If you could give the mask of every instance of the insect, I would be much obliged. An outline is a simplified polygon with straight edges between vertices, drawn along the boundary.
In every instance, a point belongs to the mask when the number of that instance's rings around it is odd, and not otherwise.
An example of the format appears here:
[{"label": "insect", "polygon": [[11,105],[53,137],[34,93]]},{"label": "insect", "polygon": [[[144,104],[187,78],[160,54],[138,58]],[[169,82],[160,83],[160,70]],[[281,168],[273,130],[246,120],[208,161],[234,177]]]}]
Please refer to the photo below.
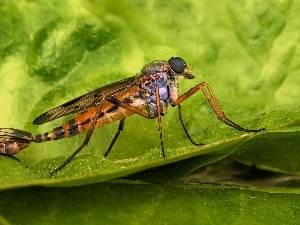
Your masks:
[{"label": "insect", "polygon": [[266,128],[256,129],[247,129],[240,126],[226,117],[207,82],[203,82],[195,86],[183,94],[179,96],[178,83],[178,78],[181,77],[188,79],[193,79],[195,77],[184,60],[179,57],[173,57],[166,61],[164,60],[154,61],[145,66],[140,73],[135,76],[104,86],[67,102],[42,114],[33,121],[33,124],[40,125],[70,114],[78,113],[75,117],[62,125],[47,133],[33,135],[28,132],[12,128],[0,128],[0,154],[5,155],[12,155],[27,147],[33,142],[38,143],[65,138],[69,138],[83,132],[87,132],[83,143],[58,167],[50,173],[51,176],[59,171],[72,160],[75,155],[81,151],[83,147],[87,145],[95,128],[100,127],[115,121],[119,121],[118,129],[113,138],[104,156],[105,157],[109,154],[124,127],[125,119],[130,116],[136,114],[148,119],[152,119],[157,118],[158,124],[162,156],[166,158],[163,140],[161,117],[167,113],[168,105],[177,106],[179,113],[179,120],[188,139],[195,145],[204,145],[194,142],[187,130],[183,122],[181,108],[180,104],[198,91],[201,90],[218,118],[224,123],[240,131],[249,132],[257,132],[264,131]]}]

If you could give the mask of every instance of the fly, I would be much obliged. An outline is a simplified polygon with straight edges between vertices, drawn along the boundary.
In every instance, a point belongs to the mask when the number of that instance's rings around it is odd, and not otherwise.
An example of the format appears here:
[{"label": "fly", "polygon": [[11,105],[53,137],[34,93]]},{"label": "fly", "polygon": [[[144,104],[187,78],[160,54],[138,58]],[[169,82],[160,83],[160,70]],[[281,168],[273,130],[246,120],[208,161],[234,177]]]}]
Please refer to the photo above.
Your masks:
[{"label": "fly", "polygon": [[193,79],[195,77],[183,59],[179,57],[172,57],[168,61],[162,60],[152,62],[145,66],[138,75],[104,86],[65,103],[42,114],[33,121],[33,124],[40,125],[70,114],[78,113],[75,117],[62,125],[47,133],[33,135],[28,132],[12,128],[0,128],[0,154],[10,156],[29,146],[33,142],[38,143],[72,137],[80,133],[87,132],[83,143],[58,167],[49,174],[52,176],[64,167],[88,144],[93,132],[95,128],[109,124],[115,121],[119,121],[118,129],[104,155],[105,158],[110,152],[124,127],[125,119],[130,116],[136,114],[148,119],[153,119],[157,117],[162,157],[166,158],[163,140],[161,117],[166,114],[169,104],[173,107],[177,106],[179,113],[179,120],[188,139],[195,145],[204,145],[195,142],[191,137],[184,124],[180,104],[192,95],[201,90],[212,108],[218,119],[224,123],[240,131],[249,132],[257,132],[264,131],[266,128],[256,129],[248,129],[244,128],[227,118],[208,84],[203,82],[195,86],[183,94],[179,96],[178,83],[178,78],[183,77],[187,79]]}]

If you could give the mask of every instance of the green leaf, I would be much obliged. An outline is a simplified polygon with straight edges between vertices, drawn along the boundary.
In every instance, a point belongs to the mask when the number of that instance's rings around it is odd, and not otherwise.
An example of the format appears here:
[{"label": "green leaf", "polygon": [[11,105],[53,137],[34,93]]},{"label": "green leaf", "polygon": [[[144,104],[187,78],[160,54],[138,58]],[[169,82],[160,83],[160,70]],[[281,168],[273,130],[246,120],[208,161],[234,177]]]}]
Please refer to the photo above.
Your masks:
[{"label": "green leaf", "polygon": [[0,221],[6,221],[6,224],[49,224],[136,224],[269,224],[297,224],[300,218],[299,213],[299,188],[266,188],[240,187],[232,185],[209,184],[185,182],[166,184],[153,184],[137,181],[118,180],[118,181],[107,182],[79,187],[61,188],[50,188],[36,187],[5,191],[0,193],[1,202],[0,207],[1,216]]},{"label": "green leaf", "polygon": [[267,135],[261,135],[259,139],[254,139],[256,140],[249,139],[233,156],[236,159],[247,164],[254,165],[260,168],[268,170],[298,175],[300,175],[300,164],[297,162],[300,157],[300,143],[299,138],[300,132],[298,131],[289,130],[285,131],[283,130],[279,132],[271,132]]}]

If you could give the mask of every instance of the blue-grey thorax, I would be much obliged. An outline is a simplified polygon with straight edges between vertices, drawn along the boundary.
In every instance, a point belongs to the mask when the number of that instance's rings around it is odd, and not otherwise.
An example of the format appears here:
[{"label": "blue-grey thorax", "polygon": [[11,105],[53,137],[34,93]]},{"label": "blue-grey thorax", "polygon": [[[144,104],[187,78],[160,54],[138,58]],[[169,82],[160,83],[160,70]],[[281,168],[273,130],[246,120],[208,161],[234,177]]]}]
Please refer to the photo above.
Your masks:
[{"label": "blue-grey thorax", "polygon": [[142,89],[141,93],[142,97],[148,105],[148,111],[152,117],[156,117],[158,113],[156,102],[156,88],[159,87],[159,91],[161,110],[161,115],[167,114],[168,103],[173,103],[176,99],[178,94],[177,87],[177,78],[175,73],[170,70],[169,64],[165,61],[155,61],[143,69],[142,72],[143,82],[141,82],[141,89]]}]

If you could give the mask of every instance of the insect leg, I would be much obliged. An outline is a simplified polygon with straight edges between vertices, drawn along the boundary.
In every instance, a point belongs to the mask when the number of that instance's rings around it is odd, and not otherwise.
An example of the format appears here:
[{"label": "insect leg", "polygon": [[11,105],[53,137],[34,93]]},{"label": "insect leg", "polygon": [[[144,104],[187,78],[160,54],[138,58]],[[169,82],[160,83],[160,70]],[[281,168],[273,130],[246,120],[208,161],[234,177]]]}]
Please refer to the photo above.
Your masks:
[{"label": "insect leg", "polygon": [[257,129],[248,129],[244,128],[232,121],[226,117],[211,89],[207,83],[203,82],[199,84],[192,88],[188,91],[180,96],[179,96],[175,102],[173,102],[172,106],[179,106],[181,102],[182,102],[198,91],[201,90],[217,116],[219,120],[220,120],[224,123],[238,130],[246,132],[258,132],[267,130],[265,128]]},{"label": "insect leg", "polygon": [[158,130],[160,135],[160,139],[162,150],[162,155],[165,159],[164,145],[163,144],[162,133],[161,116],[161,108],[160,101],[159,88],[157,87],[155,91],[156,95],[156,102],[157,112],[158,124],[159,128]]},{"label": "insect leg", "polygon": [[18,162],[20,162],[20,160],[14,156],[12,155],[6,155],[6,157],[8,157]]},{"label": "insect leg", "polygon": [[100,111],[104,100],[106,98],[103,98],[100,103],[99,107],[98,107],[92,122],[91,125],[90,129],[89,129],[83,142],[66,160],[58,167],[50,173],[51,178],[55,173],[56,173],[59,171],[69,163],[83,148],[84,147],[88,144],[93,132],[98,119],[97,115],[100,115]]},{"label": "insect leg", "polygon": [[149,114],[144,112],[137,108],[119,100],[115,98],[107,96],[105,99],[105,100],[109,101],[109,102],[127,110],[135,113],[145,118],[150,119],[154,119],[154,117],[153,117]]},{"label": "insect leg", "polygon": [[[87,145],[91,137],[96,124],[98,119],[97,115],[100,115],[100,112],[104,101],[108,101],[113,104],[117,105],[127,110],[131,111],[144,117],[148,119],[153,119],[154,117],[134,107],[115,98],[108,96],[103,96],[102,99],[96,112],[90,128],[87,133],[83,143],[64,161],[61,165],[50,173],[50,176],[52,176],[59,171],[64,167],[81,151],[83,147]],[[113,146],[123,128],[124,124],[124,120],[123,123],[121,120],[119,127],[120,131],[118,131],[113,139],[113,140],[108,149],[106,155],[107,155]]]},{"label": "insect leg", "polygon": [[[154,119],[155,117],[140,110],[132,106],[117,99],[112,97],[107,96],[106,99],[107,100],[112,103],[121,107],[125,109],[133,112],[148,119]],[[155,92],[156,96],[156,100],[157,114],[159,127],[160,139],[162,150],[162,154],[165,159],[164,145],[163,144],[162,135],[161,116],[161,108],[160,101],[159,88],[156,88]]]},{"label": "insect leg", "polygon": [[109,146],[105,154],[104,155],[105,158],[110,152],[118,137],[121,131],[123,131],[124,125],[124,123],[125,119],[121,119],[119,125],[118,130]]},{"label": "insect leg", "polygon": [[181,123],[183,130],[184,128],[185,133],[187,136],[187,137],[190,141],[190,142],[196,146],[205,145],[202,143],[197,143],[192,139],[185,126],[183,122],[182,114],[181,110],[181,106],[182,105],[178,104],[179,116],[179,120]]}]

